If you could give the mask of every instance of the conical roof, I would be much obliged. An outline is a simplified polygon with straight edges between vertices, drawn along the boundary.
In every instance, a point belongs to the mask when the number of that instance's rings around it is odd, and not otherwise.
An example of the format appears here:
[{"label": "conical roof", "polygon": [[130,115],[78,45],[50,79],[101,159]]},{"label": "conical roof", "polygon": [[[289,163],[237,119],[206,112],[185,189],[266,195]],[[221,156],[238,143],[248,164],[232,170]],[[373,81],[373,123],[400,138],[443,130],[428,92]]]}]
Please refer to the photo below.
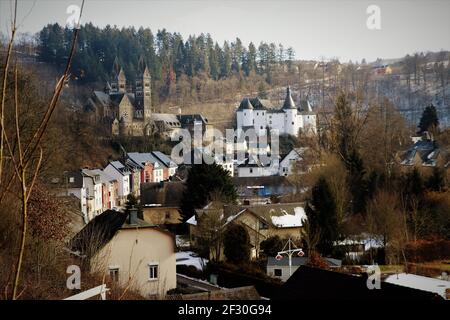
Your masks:
[{"label": "conical roof", "polygon": [[296,108],[291,93],[290,86],[288,86],[287,89],[286,96],[282,109],[294,109]]},{"label": "conical roof", "polygon": [[244,98],[241,102],[239,108],[239,110],[249,109],[253,109],[253,106],[248,98]]}]

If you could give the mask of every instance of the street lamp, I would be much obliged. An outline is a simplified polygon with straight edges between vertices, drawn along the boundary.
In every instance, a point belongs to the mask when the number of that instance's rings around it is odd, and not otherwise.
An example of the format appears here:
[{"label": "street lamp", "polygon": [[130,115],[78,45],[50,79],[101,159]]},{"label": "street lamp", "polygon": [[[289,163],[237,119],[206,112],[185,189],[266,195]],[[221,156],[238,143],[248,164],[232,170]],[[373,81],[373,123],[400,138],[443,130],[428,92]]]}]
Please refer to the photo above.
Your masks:
[{"label": "street lamp", "polygon": [[[289,276],[293,275],[292,274],[292,255],[296,253],[299,257],[303,257],[304,255],[302,248],[297,248],[290,238],[289,238],[287,243],[284,246],[282,250],[278,252],[276,257],[274,258],[279,261],[283,259],[283,254],[287,255],[289,259]],[[285,251],[286,247],[288,247],[287,250],[286,249]]]}]

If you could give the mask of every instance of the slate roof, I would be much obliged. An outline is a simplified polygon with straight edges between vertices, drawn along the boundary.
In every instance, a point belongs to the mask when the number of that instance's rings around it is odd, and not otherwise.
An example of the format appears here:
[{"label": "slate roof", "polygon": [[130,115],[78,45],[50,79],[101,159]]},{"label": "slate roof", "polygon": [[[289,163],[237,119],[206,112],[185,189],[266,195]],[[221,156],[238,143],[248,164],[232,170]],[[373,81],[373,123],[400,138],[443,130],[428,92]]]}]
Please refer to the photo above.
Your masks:
[{"label": "slate roof", "polygon": [[200,114],[186,114],[184,115],[177,115],[177,117],[182,126],[190,125],[194,123],[196,121],[200,121],[204,124],[207,124],[209,120],[202,115]]},{"label": "slate roof", "polygon": [[253,108],[253,107],[252,103],[251,103],[249,98],[244,98],[241,102],[239,106],[238,110],[252,110]]},{"label": "slate roof", "polygon": [[418,156],[424,166],[434,166],[437,164],[437,160],[441,152],[435,142],[431,140],[419,140],[409,149],[401,155],[400,160],[402,165],[414,165],[415,160]]},{"label": "slate roof", "polygon": [[287,87],[285,102],[284,100],[284,103],[282,109],[295,109],[296,107],[293,99],[291,93],[290,86]]},{"label": "slate roof", "polygon": [[111,161],[110,164],[120,173],[125,176],[130,174],[131,173],[127,167],[119,161]]},{"label": "slate roof", "polygon": [[166,167],[172,168],[177,167],[176,163],[168,156],[163,153],[159,151],[153,151],[152,154],[159,160],[164,163]]},{"label": "slate roof", "polygon": [[[82,188],[83,186],[83,175],[81,171],[81,170],[77,171],[74,171],[68,172],[66,176],[67,180],[66,182],[67,184],[67,188]],[[70,178],[73,178],[73,182],[70,182]]]}]

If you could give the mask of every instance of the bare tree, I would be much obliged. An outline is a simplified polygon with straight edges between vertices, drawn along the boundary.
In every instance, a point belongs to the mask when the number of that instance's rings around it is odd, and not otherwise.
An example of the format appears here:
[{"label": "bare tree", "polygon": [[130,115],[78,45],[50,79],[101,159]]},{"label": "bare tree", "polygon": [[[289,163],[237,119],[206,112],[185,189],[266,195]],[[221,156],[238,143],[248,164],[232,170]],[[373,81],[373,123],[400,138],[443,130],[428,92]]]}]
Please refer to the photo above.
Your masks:
[{"label": "bare tree", "polygon": [[[1,130],[0,157],[0,178],[2,175],[4,149],[5,145],[15,173],[9,178],[8,187],[15,179],[19,182],[20,188],[21,210],[22,219],[21,232],[19,251],[15,265],[13,290],[12,295],[13,300],[17,299],[19,295],[19,286],[28,229],[28,203],[37,179],[42,162],[43,154],[41,143],[43,136],[47,129],[52,115],[55,110],[65,83],[68,82],[71,63],[75,50],[77,38],[79,30],[79,25],[74,29],[69,56],[63,73],[56,85],[53,94],[44,114],[37,127],[31,135],[31,139],[24,145],[21,136],[22,129],[19,124],[20,112],[18,86],[18,69],[17,64],[14,69],[14,123],[12,124],[15,128],[15,139],[14,144],[17,148],[12,147],[12,141],[9,141],[9,135],[5,123],[5,108],[7,81],[9,70],[9,66],[12,56],[12,49],[16,30],[17,1],[15,1],[11,34],[11,38],[7,49],[5,68],[3,78],[2,97],[0,121]],[[79,20],[80,21],[84,4],[83,0],[80,13]],[[39,150],[37,160],[36,158],[36,150]]]}]

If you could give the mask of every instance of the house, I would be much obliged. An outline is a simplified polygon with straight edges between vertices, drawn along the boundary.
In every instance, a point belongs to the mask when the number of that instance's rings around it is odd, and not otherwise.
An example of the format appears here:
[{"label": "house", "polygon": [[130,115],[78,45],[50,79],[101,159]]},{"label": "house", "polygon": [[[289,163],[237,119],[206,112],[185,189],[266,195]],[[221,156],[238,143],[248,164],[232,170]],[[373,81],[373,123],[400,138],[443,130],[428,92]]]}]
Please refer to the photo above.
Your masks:
[{"label": "house", "polygon": [[302,155],[304,151],[304,148],[295,148],[297,149],[292,149],[289,153],[282,157],[280,163],[279,161],[278,175],[283,176],[288,176],[292,174],[293,172],[294,164],[300,160],[302,159]]},{"label": "house", "polygon": [[[291,257],[291,267],[289,267],[289,257],[284,257],[280,261],[273,257],[268,257],[266,268],[267,275],[273,277],[278,278],[284,282],[286,282],[292,274],[301,266],[307,265],[309,261],[309,257]],[[328,263],[329,267],[339,267],[342,265],[342,261],[337,259],[327,258],[323,259]]]},{"label": "house", "polygon": [[430,173],[432,169],[437,167],[442,168],[448,168],[450,161],[450,155],[441,148],[439,146],[428,133],[424,133],[420,139],[413,137],[414,144],[405,151],[398,155],[397,159],[402,169],[416,168],[425,173]]},{"label": "house", "polygon": [[100,176],[100,180],[102,184],[102,212],[108,209],[114,209],[117,205],[116,201],[118,197],[118,181],[114,178],[110,176],[100,169],[95,169],[91,171],[94,172]]},{"label": "house", "polygon": [[137,218],[137,211],[133,209],[129,215],[113,210],[108,210],[95,218],[78,233],[70,242],[70,250],[78,256],[83,258],[89,267],[90,271],[95,273],[104,274],[110,281],[118,283],[123,288],[129,287],[135,290],[145,297],[164,297],[169,290],[176,288],[176,265],[174,236],[166,230]]},{"label": "house", "polygon": [[203,116],[204,115],[198,114],[187,114],[181,115],[177,115],[177,118],[180,123],[182,128],[186,129],[190,131],[192,138],[194,135],[194,131],[197,127],[198,132],[204,133],[209,127],[208,119]]},{"label": "house", "polygon": [[[302,203],[274,204],[247,206],[224,206],[218,209],[211,203],[203,209],[196,210],[196,214],[188,219],[186,223],[189,225],[190,237],[191,244],[195,246],[198,240],[203,234],[202,228],[209,223],[208,216],[213,215],[214,219],[220,219],[221,229],[223,231],[233,223],[237,223],[245,227],[250,237],[251,251],[251,257],[255,258],[259,257],[261,252],[260,247],[261,242],[272,236],[278,236],[281,238],[291,238],[300,242],[303,230],[303,223],[306,218]],[[223,254],[213,252],[210,254],[224,258]]]},{"label": "house", "polygon": [[364,234],[357,235],[335,242],[334,246],[344,252],[346,257],[350,259],[355,261],[359,261],[366,253],[373,249],[380,248],[384,246],[382,237],[380,236],[363,233]]},{"label": "house", "polygon": [[131,193],[137,198],[141,197],[140,196],[140,189],[141,179],[142,165],[137,164],[132,161],[129,159],[125,159],[123,162],[128,169],[130,173],[130,193]]},{"label": "house", "polygon": [[181,224],[182,220],[179,207],[172,207],[162,206],[158,204],[153,205],[147,205],[143,207],[143,220],[151,224],[156,225],[172,225]]},{"label": "house", "polygon": [[159,151],[154,151],[150,153],[157,159],[164,164],[165,167],[163,173],[163,180],[167,180],[174,176],[178,167],[178,166],[170,157]]},{"label": "house", "polygon": [[[151,173],[149,176],[151,182],[159,182],[164,181],[164,170],[168,170],[164,162],[160,160],[151,153],[141,153],[133,152],[127,154],[130,159],[135,163],[146,166],[152,169]],[[147,171],[146,172],[146,183],[147,181]],[[168,175],[168,171],[166,171],[166,176]]]},{"label": "house", "polygon": [[99,174],[94,170],[86,169],[82,169],[83,178],[85,182],[86,188],[86,193],[88,208],[88,216],[90,220],[95,216],[101,213],[103,209],[103,200],[102,198],[103,194],[101,178]]},{"label": "house", "polygon": [[104,168],[104,172],[118,181],[118,206],[124,206],[127,200],[127,197],[130,193],[130,175],[131,173],[128,168],[123,165],[120,161],[112,161]]},{"label": "house", "polygon": [[68,196],[72,196],[76,197],[79,201],[79,207],[83,215],[85,224],[89,222],[87,200],[86,191],[86,187],[82,172],[81,170],[77,171],[67,172],[65,175],[65,189],[64,194],[60,195]]},{"label": "house", "polygon": [[373,301],[389,300],[430,301],[442,300],[442,298],[437,294],[383,282],[381,284],[380,289],[369,289],[367,285],[368,275],[364,273],[360,275],[352,275],[339,272],[315,268],[304,265],[299,267],[285,283],[273,298],[275,300],[320,300]]},{"label": "house", "polygon": [[148,205],[160,204],[161,206],[168,207],[175,207],[179,208],[180,206],[184,191],[185,191],[185,184],[181,181],[165,181],[157,183],[148,183],[142,186],[141,203],[144,207]]},{"label": "house", "polygon": [[240,201],[244,203],[255,203],[262,204],[270,202],[270,197],[275,196],[292,194],[296,192],[296,186],[284,176],[268,176],[264,177],[234,177],[233,182],[237,189],[237,193]]},{"label": "house", "polygon": [[250,158],[244,161],[243,163],[237,166],[237,173],[238,177],[244,178],[251,177],[258,177],[273,176],[277,174],[278,170],[277,165],[273,165],[269,162],[262,162],[258,160],[253,160]]}]

